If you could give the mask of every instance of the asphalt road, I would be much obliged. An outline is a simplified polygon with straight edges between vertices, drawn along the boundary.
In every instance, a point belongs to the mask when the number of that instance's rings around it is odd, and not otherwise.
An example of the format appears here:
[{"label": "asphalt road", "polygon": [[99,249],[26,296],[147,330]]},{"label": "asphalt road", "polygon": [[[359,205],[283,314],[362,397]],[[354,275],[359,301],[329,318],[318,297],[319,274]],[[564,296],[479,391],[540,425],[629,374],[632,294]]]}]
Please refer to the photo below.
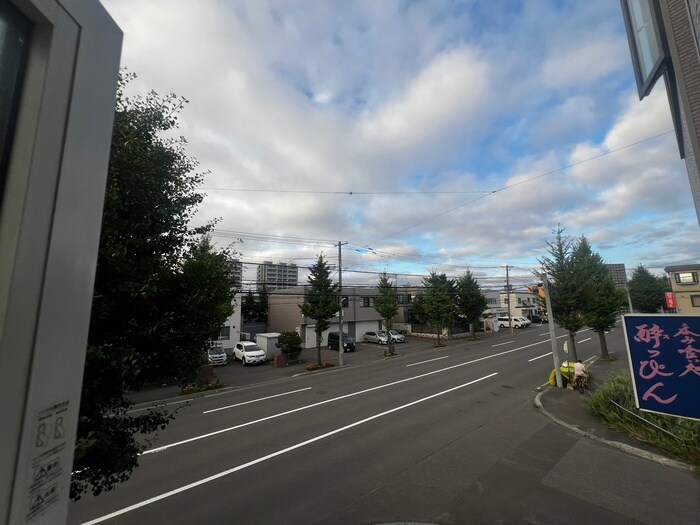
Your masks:
[{"label": "asphalt road", "polygon": [[[700,493],[698,480],[690,474],[634,457],[587,440],[551,422],[532,406],[536,389],[546,381],[552,366],[547,325],[491,335],[478,342],[451,341],[444,349],[432,350],[428,341],[413,340],[398,348],[402,356],[384,360],[377,345],[358,344],[358,354],[346,356],[347,367],[266,382],[190,401],[142,459],[131,480],[108,493],[71,504],[68,522],[72,523],[341,524],[367,524],[397,522],[456,524],[479,523],[585,523],[608,524],[641,523],[698,523],[697,502]],[[597,335],[585,330],[577,336],[579,357],[585,359],[598,353]],[[621,330],[608,334],[610,348],[625,353]],[[237,365],[242,372],[262,375],[266,371]]]}]

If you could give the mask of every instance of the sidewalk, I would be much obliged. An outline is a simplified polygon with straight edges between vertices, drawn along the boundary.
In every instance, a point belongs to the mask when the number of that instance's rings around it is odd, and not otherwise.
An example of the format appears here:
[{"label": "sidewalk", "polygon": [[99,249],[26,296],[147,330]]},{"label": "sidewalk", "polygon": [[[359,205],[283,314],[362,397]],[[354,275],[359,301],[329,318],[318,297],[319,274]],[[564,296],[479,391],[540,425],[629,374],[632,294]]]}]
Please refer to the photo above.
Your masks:
[{"label": "sidewalk", "polygon": [[[651,445],[637,440],[625,433],[611,429],[603,422],[591,413],[586,404],[585,399],[590,396],[590,392],[581,395],[577,390],[561,389],[552,386],[548,386],[535,397],[535,405],[546,415],[559,424],[589,438],[654,461],[679,468],[690,469],[689,466],[665,456],[664,452]],[[591,390],[595,391],[612,373],[620,371],[629,371],[627,356],[611,354],[616,359],[609,361],[596,360],[589,367],[593,377]]]}]

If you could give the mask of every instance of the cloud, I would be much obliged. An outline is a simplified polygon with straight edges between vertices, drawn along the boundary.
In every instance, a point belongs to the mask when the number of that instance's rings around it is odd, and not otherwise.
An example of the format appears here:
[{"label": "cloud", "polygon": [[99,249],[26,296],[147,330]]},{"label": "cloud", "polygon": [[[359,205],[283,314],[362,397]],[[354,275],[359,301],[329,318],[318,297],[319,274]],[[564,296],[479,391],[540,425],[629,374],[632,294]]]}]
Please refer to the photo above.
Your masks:
[{"label": "cloud", "polygon": [[[686,256],[696,247],[697,223],[673,133],[631,147],[635,143],[673,128],[661,83],[641,104],[636,98],[629,55],[618,5],[605,0],[582,2],[529,1],[514,5],[491,2],[317,2],[255,1],[104,0],[106,7],[125,32],[123,63],[139,75],[131,92],[175,92],[191,100],[182,113],[180,132],[188,139],[188,152],[201,162],[207,195],[195,219],[201,224],[220,216],[219,229],[368,244],[383,254],[347,249],[347,264],[380,271],[399,268],[410,273],[433,267],[459,272],[467,265],[485,273],[502,273],[502,264],[534,265],[558,223],[575,236],[585,233],[611,262],[661,260],[665,253]],[[334,251],[330,248],[245,241],[241,248],[248,260],[286,260]],[[405,195],[402,191],[443,192]],[[641,232],[656,238],[653,244]]]},{"label": "cloud", "polygon": [[482,108],[489,104],[489,80],[491,66],[481,58],[476,50],[469,48],[459,48],[440,54],[409,84],[400,97],[364,117],[360,122],[360,132],[365,140],[378,148],[405,151],[428,148],[458,127],[472,130],[477,129]]}]

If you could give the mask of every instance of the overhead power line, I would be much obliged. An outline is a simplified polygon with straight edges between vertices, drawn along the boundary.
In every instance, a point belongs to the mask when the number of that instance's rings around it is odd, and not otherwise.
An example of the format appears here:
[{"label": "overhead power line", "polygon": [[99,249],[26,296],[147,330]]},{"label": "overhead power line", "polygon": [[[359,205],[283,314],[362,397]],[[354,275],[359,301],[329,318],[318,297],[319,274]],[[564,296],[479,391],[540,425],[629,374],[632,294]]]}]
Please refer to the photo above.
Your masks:
[{"label": "overhead power line", "polygon": [[478,201],[486,197],[539,179],[597,159],[605,157],[617,152],[621,151],[674,132],[674,130],[670,130],[632,143],[618,147],[591,157],[575,162],[566,165],[526,179],[502,187],[491,191],[487,195],[482,195],[476,198],[453,207],[431,217],[429,217],[394,233],[375,240],[368,244],[373,244],[396,236],[404,232],[453,212],[463,207]]}]

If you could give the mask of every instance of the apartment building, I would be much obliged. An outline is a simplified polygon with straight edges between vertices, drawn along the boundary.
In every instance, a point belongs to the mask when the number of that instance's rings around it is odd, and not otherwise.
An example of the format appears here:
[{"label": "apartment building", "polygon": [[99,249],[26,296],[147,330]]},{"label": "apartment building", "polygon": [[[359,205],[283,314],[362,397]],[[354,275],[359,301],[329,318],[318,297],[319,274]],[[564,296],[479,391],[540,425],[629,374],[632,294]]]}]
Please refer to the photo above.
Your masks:
[{"label": "apartment building", "polygon": [[272,291],[294,287],[298,286],[298,268],[296,264],[290,263],[274,263],[271,261],[265,261],[257,267],[257,279],[258,287],[264,285],[268,291]]}]

